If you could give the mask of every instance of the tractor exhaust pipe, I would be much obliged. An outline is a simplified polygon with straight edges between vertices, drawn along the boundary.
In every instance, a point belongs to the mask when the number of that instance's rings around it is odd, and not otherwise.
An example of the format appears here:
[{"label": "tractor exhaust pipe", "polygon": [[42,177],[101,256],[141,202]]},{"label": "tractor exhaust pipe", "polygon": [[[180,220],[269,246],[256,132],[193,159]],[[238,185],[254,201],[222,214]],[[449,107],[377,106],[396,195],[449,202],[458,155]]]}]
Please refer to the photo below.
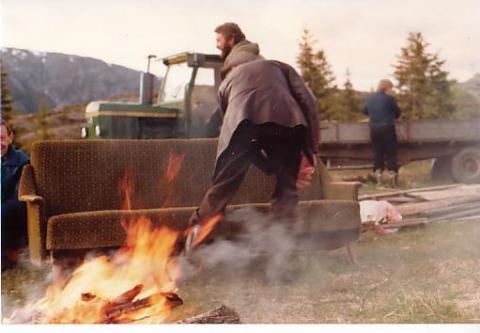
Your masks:
[{"label": "tractor exhaust pipe", "polygon": [[156,58],[156,55],[148,55],[147,70],[145,73],[142,73],[140,78],[139,103],[143,105],[152,105],[153,103],[154,76],[154,75],[150,73],[150,62],[152,58]]},{"label": "tractor exhaust pipe", "polygon": [[141,73],[140,81],[139,102],[140,104],[145,105],[152,105],[153,103],[153,99],[154,75],[150,73],[146,72],[148,73]]}]

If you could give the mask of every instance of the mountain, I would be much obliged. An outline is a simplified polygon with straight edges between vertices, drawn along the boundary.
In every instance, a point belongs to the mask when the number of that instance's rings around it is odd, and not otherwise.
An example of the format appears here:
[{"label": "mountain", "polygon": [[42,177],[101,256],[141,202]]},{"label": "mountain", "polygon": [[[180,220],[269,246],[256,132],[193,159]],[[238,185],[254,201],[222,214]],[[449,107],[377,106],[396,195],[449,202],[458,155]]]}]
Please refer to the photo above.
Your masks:
[{"label": "mountain", "polygon": [[126,93],[138,93],[140,71],[133,70],[125,67],[111,64],[93,58],[49,52],[36,52],[24,49],[8,48],[2,48],[0,52],[3,66],[7,73],[9,87],[14,103],[15,110],[21,114],[29,114],[37,112],[41,101],[53,109],[59,109],[65,106],[86,103],[93,100],[103,99]]}]

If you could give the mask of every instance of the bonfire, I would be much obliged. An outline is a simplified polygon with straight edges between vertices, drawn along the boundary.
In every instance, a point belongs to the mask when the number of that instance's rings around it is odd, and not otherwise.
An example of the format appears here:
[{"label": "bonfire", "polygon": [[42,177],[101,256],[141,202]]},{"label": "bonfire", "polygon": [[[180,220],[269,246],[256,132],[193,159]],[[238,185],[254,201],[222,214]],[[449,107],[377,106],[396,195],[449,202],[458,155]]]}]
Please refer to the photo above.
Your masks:
[{"label": "bonfire", "polygon": [[[111,256],[104,255],[87,259],[66,278],[58,279],[48,287],[44,297],[15,311],[9,319],[3,319],[4,323],[129,323],[133,322],[150,323],[161,323],[167,320],[172,309],[184,303],[177,293],[176,281],[181,277],[181,271],[173,254],[179,236],[184,237],[190,230],[176,231],[163,227],[154,228],[150,219],[142,217],[135,220],[121,222],[126,232],[126,240],[123,246]],[[133,188],[132,173],[127,171],[120,185],[121,190],[124,194],[124,209],[131,209],[131,196],[134,192]],[[220,216],[216,216],[202,226],[193,246],[198,246],[220,220]],[[167,170],[167,178],[171,185],[179,169],[184,158],[172,155]]]}]

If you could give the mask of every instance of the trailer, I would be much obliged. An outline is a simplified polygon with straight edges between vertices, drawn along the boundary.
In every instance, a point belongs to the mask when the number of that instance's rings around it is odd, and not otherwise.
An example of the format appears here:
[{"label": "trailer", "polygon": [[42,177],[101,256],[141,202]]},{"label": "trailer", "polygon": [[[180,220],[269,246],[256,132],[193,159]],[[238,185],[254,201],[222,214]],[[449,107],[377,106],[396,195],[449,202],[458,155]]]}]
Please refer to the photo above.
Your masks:
[{"label": "trailer", "polygon": [[[435,159],[432,171],[432,178],[441,178],[450,177],[457,182],[466,183],[480,183],[480,119],[460,120],[440,120],[400,121],[396,123],[396,130],[398,142],[398,165],[404,165],[409,162],[418,160]],[[368,122],[322,122],[320,128],[320,155],[326,161],[327,165],[354,165],[371,166],[373,159],[373,153],[371,145],[369,126]]]}]

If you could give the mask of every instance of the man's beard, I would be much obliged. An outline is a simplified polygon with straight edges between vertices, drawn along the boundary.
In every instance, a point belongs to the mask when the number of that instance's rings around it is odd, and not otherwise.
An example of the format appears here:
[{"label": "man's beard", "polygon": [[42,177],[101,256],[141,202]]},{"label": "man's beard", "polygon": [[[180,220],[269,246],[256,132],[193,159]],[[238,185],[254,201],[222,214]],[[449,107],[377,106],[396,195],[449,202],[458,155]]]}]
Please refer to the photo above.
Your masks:
[{"label": "man's beard", "polygon": [[221,50],[221,56],[222,60],[225,60],[230,53],[232,49],[232,47],[226,46]]}]

